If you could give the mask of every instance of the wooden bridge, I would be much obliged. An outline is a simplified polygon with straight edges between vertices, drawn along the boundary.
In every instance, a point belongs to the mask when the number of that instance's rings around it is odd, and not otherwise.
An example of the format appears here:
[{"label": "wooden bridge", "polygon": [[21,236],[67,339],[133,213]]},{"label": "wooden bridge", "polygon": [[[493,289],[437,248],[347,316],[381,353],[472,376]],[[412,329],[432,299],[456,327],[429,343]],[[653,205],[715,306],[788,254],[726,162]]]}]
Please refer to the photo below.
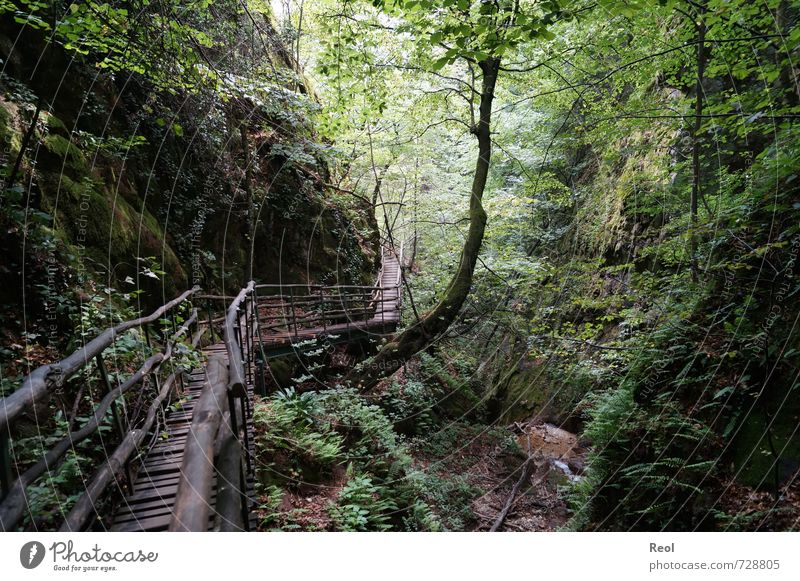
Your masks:
[{"label": "wooden bridge", "polygon": [[[109,328],[62,361],[35,369],[12,394],[0,400],[0,531],[18,530],[27,516],[28,528],[36,528],[36,514],[32,514],[28,489],[41,479],[52,477],[73,448],[89,438],[100,439],[106,453],[95,473],[84,477],[85,490],[63,515],[62,532],[103,528],[118,531],[232,531],[253,529],[254,473],[252,406],[255,385],[262,382],[269,358],[288,354],[314,341],[343,342],[366,336],[393,333],[400,321],[403,245],[398,249],[384,247],[380,272],[373,286],[265,285],[250,282],[235,298],[202,294],[198,288],[187,291],[150,315]],[[105,394],[81,427],[69,425],[69,432],[32,465],[21,465],[14,451],[15,424],[42,413],[58,390],[75,381],[101,384]],[[109,371],[108,366],[117,361],[115,346],[123,335],[145,342],[147,357],[133,372],[129,363]],[[183,355],[189,347],[202,350],[204,365],[192,369]],[[114,449],[109,449],[108,426],[113,428]]]}]

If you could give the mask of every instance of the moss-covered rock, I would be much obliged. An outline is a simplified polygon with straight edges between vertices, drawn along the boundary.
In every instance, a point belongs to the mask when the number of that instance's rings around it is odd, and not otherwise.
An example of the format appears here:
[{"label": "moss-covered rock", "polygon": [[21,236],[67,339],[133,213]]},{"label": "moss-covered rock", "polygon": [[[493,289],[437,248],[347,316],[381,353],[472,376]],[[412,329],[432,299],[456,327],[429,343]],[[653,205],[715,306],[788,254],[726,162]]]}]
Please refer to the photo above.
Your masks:
[{"label": "moss-covered rock", "polygon": [[[5,52],[18,37],[31,48],[45,45],[42,33],[4,21],[0,23],[0,55],[4,58],[7,81],[0,88],[0,138],[7,168],[13,163],[29,124],[27,111],[42,97],[46,99],[17,178],[31,187],[23,202],[53,217],[48,229],[90,279],[103,280],[111,273],[111,283],[118,288],[129,275],[142,286],[141,305],[147,310],[197,282],[210,291],[239,288],[252,276],[260,282],[371,282],[376,269],[377,235],[369,224],[368,208],[352,207],[352,201],[325,191],[328,169],[313,144],[315,137],[308,121],[300,112],[290,132],[271,131],[270,106],[253,104],[258,120],[249,129],[254,160],[249,187],[244,186],[240,134],[221,95],[210,87],[190,96],[154,92],[138,84],[125,85],[123,94],[113,78],[52,44],[41,59],[39,50]],[[153,257],[165,274],[157,280],[141,276],[141,258]],[[70,81],[53,94],[51,78],[59,78],[69,67]],[[208,118],[197,115],[198,106],[208,111]],[[257,218],[254,240],[250,224]],[[7,270],[20,270],[16,260]]]},{"label": "moss-covered rock", "polygon": [[50,133],[42,139],[42,144],[46,150],[65,162],[65,166],[82,173],[86,173],[88,171],[85,157],[79,146],[61,135],[54,133]]},{"label": "moss-covered rock", "polygon": [[19,106],[0,97],[0,145],[5,159],[5,163],[13,162],[12,156],[16,156],[21,146],[22,134],[18,125],[19,121]]},{"label": "moss-covered rock", "polygon": [[[766,490],[775,490],[795,475],[800,467],[800,437],[797,433],[797,427],[800,423],[800,402],[795,398],[787,398],[783,402],[777,397],[770,403],[763,403],[755,408],[742,423],[731,446],[733,464],[738,481],[748,486]],[[772,411],[765,409],[771,407]]]},{"label": "moss-covered rock", "polygon": [[295,374],[295,369],[298,362],[296,358],[292,356],[288,357],[274,358],[269,360],[268,365],[267,379],[271,379],[278,388],[287,388],[293,385],[293,378]]}]

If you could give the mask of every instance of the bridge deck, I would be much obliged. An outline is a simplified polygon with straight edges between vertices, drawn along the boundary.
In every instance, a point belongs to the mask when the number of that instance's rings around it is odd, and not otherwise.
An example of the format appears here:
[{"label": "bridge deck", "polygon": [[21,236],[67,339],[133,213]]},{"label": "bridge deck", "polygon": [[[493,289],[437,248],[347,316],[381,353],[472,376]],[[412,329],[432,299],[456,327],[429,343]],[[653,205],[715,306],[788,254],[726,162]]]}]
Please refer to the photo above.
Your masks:
[{"label": "bridge deck", "polygon": [[285,351],[291,351],[292,345],[296,343],[328,335],[345,335],[346,339],[354,332],[383,334],[396,328],[400,320],[400,308],[401,290],[398,285],[400,269],[399,258],[395,252],[384,249],[383,254],[383,267],[378,286],[385,288],[383,295],[384,302],[379,303],[376,312],[369,320],[356,320],[304,329],[298,329],[293,332],[289,330],[277,332],[262,333],[261,341],[268,356],[274,353],[281,354]]},{"label": "bridge deck", "polygon": [[[180,480],[186,442],[192,425],[194,408],[203,388],[206,374],[205,368],[191,372],[181,407],[167,416],[165,437],[149,450],[135,479],[132,493],[125,497],[121,506],[116,512],[111,531],[163,531],[168,529],[173,513]],[[274,353],[282,348],[292,348],[293,343],[323,335],[341,334],[349,338],[353,331],[384,333],[395,328],[399,322],[401,294],[399,284],[400,263],[396,253],[384,249],[383,256],[383,267],[379,286],[384,288],[383,299],[373,316],[367,320],[349,322],[308,329],[298,329],[295,333],[279,332],[264,334],[260,338],[265,350]],[[254,435],[252,413],[252,406],[248,406],[247,426],[249,447],[248,453],[252,459]],[[227,358],[227,352],[223,343],[217,343],[202,350],[208,356],[215,355]],[[254,483],[251,477],[247,483],[247,494],[253,499]],[[247,384],[247,398],[252,401],[253,385]],[[209,521],[209,529],[213,528],[215,513],[212,509]],[[209,500],[213,502],[216,497],[216,481]]]},{"label": "bridge deck", "polygon": [[[193,419],[193,410],[202,390],[205,378],[205,368],[191,372],[183,399],[183,403],[178,410],[169,414],[166,421],[166,437],[152,448],[145,458],[134,482],[133,493],[126,496],[115,515],[112,531],[166,531],[171,519],[181,473],[184,449]],[[217,343],[202,350],[208,356],[214,355],[228,357],[224,344]],[[252,410],[249,411],[247,420],[248,440],[250,444],[249,455],[253,454],[253,431]],[[253,499],[254,484],[252,480],[247,482],[247,494]],[[252,402],[253,386],[248,384],[248,396]],[[209,525],[210,529],[213,525],[213,511]],[[215,499],[215,489],[210,499]]]}]

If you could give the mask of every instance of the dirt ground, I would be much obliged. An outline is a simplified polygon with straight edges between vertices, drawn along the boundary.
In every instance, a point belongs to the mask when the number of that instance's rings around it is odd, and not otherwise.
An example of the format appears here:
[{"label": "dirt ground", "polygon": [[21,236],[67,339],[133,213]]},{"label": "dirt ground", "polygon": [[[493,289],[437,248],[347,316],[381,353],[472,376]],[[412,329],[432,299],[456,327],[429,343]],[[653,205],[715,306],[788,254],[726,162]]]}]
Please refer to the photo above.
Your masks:
[{"label": "dirt ground", "polygon": [[490,451],[476,468],[475,475],[478,482],[487,492],[473,502],[473,510],[480,520],[475,530],[490,530],[509,498],[514,487],[523,476],[528,476],[521,483],[513,500],[507,517],[499,531],[554,531],[565,525],[569,518],[568,508],[558,488],[580,478],[585,452],[579,445],[577,436],[552,424],[531,422],[514,425],[516,440],[520,448],[529,458],[533,465],[524,471],[525,458],[518,459],[517,466],[510,468]]}]

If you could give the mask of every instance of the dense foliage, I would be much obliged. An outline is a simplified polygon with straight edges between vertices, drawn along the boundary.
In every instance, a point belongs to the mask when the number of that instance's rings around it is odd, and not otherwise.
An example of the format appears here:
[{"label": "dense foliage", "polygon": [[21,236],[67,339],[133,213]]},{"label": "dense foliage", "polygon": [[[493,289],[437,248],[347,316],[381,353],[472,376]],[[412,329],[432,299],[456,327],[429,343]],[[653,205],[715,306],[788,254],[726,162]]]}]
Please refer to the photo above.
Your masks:
[{"label": "dense foliage", "polygon": [[[357,2],[322,4],[318,12],[321,43],[308,57],[326,81],[320,84],[323,98],[335,105],[322,111],[349,159],[344,179],[367,181],[365,195],[378,180],[384,201],[404,203],[397,219],[389,205],[387,222],[404,226],[402,238],[416,234],[418,253],[411,289],[417,312],[431,308],[449,291],[466,236],[477,105],[480,99],[481,60],[492,55],[502,58],[494,101],[492,168],[483,202],[489,221],[469,297],[461,315],[435,345],[440,357],[478,358],[485,399],[501,423],[535,415],[577,427],[592,445],[584,477],[571,495],[576,528],[716,529],[790,526],[781,514],[795,510],[798,446],[796,397],[798,360],[796,322],[798,219],[797,81],[798,9],[776,0],[755,6],[745,2],[673,2],[541,3],[398,2],[366,6]],[[753,509],[744,498],[747,489],[769,492],[773,498]],[[507,19],[482,28],[481,17]],[[306,10],[305,26],[315,26]]]},{"label": "dense foliage", "polygon": [[[5,186],[2,211],[7,304],[23,304],[32,321],[42,323],[52,303],[67,330],[82,316],[84,295],[111,294],[114,310],[188,285],[198,264],[205,285],[228,291],[247,279],[371,280],[380,234],[414,258],[404,277],[403,329],[372,360],[345,370],[273,361],[280,388],[256,403],[260,527],[265,530],[487,530],[532,453],[521,444],[545,421],[576,433],[578,462],[536,456],[536,470],[514,525],[524,530],[790,530],[800,523],[799,336],[800,164],[799,7],[788,0],[495,0],[287,0],[272,7],[261,0],[51,3],[3,0],[2,135]],[[9,341],[29,341],[36,347],[3,348],[3,387],[21,378],[25,360],[59,351],[11,307],[1,321]],[[35,73],[40,52],[51,71],[78,70],[68,99],[55,98],[52,77]],[[56,491],[66,497],[86,452],[65,466]],[[97,216],[82,243],[77,225],[83,200]],[[39,52],[13,50],[14,35],[22,35]],[[127,276],[145,298],[105,289],[123,288]],[[55,284],[48,264],[64,273]]]}]

